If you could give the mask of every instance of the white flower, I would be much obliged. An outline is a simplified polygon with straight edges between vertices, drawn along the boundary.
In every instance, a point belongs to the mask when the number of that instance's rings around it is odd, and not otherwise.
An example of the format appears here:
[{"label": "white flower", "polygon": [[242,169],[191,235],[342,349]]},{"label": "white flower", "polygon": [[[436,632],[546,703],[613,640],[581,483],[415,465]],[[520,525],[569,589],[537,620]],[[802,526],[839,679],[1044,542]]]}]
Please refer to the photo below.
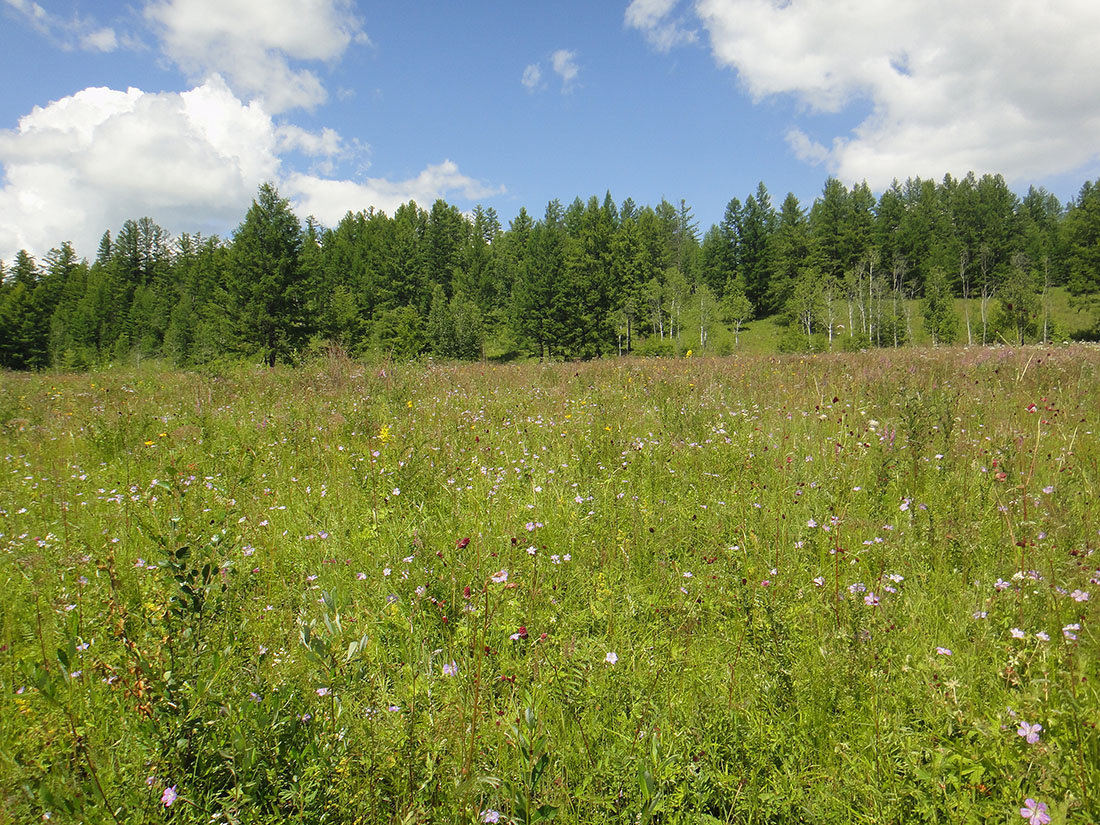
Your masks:
[{"label": "white flower", "polygon": [[496,573],[491,576],[491,580],[495,583],[502,583],[507,582],[508,578],[508,572],[502,569]]},{"label": "white flower", "polygon": [[612,651],[606,654],[605,658],[605,662],[611,665],[616,664],[618,660],[618,656],[616,652]]}]

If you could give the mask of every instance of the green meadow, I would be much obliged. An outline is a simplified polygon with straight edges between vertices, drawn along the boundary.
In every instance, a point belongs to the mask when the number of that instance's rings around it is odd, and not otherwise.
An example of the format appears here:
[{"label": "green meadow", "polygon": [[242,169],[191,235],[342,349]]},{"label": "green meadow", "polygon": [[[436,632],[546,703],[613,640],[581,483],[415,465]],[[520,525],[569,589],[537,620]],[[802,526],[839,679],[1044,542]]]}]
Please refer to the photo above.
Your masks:
[{"label": "green meadow", "polygon": [[0,823],[815,823],[1098,823],[1100,815],[1100,667],[1096,633],[1100,583],[1100,348],[1080,344],[1019,348],[923,349],[838,353],[510,364],[359,363],[334,356],[297,367],[220,366],[186,373],[155,362],[82,374],[2,374],[0,391]]}]

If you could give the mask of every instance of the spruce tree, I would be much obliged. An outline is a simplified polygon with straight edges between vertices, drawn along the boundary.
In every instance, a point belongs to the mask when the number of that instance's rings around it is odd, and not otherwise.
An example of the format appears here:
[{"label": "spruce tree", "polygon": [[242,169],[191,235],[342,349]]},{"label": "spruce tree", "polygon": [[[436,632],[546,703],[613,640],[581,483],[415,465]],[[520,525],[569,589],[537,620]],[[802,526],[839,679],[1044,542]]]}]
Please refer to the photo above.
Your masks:
[{"label": "spruce tree", "polygon": [[306,331],[304,312],[304,292],[300,261],[302,238],[300,223],[290,208],[289,202],[280,196],[272,184],[264,183],[235,235],[229,257],[226,281],[227,312],[232,345],[239,351],[259,354],[269,366],[288,356],[303,342]]}]

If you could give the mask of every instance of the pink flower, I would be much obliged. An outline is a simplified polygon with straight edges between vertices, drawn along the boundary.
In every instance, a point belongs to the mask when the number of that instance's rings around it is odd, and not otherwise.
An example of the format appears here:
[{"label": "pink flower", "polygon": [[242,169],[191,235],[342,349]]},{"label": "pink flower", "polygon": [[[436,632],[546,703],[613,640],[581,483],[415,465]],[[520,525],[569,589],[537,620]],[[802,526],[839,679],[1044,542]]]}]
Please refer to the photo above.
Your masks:
[{"label": "pink flower", "polygon": [[1047,812],[1048,808],[1047,803],[1039,802],[1031,798],[1025,799],[1025,807],[1020,809],[1020,815],[1028,821],[1029,825],[1046,825],[1052,820]]},{"label": "pink flower", "polygon": [[1038,742],[1040,737],[1039,732],[1043,729],[1041,724],[1037,723],[1030,725],[1022,720],[1020,726],[1017,732],[1019,736],[1024,737],[1028,744],[1034,744]]},{"label": "pink flower", "polygon": [[949,656],[953,655],[952,649],[947,648],[938,646],[936,649],[936,654],[944,656]]},{"label": "pink flower", "polygon": [[170,807],[175,802],[178,797],[176,786],[169,786],[164,789],[161,799],[162,804],[166,807]]},{"label": "pink flower", "polygon": [[504,583],[508,581],[508,572],[502,569],[496,573],[491,576],[491,580],[495,583]]}]

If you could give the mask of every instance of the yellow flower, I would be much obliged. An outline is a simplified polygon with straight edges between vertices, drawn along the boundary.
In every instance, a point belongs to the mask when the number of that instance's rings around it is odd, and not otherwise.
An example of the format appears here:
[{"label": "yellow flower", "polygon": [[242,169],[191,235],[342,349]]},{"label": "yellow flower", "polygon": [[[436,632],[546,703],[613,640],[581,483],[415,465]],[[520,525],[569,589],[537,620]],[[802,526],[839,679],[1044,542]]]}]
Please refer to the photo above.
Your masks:
[{"label": "yellow flower", "polygon": [[690,358],[693,354],[693,350],[692,349],[688,349],[686,353],[686,357]]}]

